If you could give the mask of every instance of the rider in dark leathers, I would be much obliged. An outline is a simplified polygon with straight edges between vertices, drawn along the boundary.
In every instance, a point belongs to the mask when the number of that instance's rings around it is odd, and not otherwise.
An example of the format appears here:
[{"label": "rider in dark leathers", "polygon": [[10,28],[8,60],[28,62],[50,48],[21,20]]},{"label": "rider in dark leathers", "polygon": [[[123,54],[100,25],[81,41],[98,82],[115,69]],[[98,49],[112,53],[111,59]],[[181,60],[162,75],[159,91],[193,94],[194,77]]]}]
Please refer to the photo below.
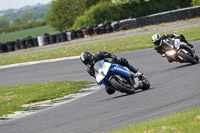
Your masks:
[{"label": "rider in dark leathers", "polygon": [[[175,42],[175,40],[180,40],[180,42],[183,42],[183,45],[187,45],[188,46],[188,50],[192,53],[196,60],[199,60],[197,56],[193,54],[195,54],[195,52],[193,48],[194,46],[185,39],[184,35],[181,34],[179,35],[175,33],[171,34],[165,34],[161,36],[158,34],[154,34],[152,37],[152,41],[154,44],[154,49],[155,49],[157,53],[161,54],[164,58],[165,55],[165,51],[166,52],[164,48],[163,49],[164,45],[161,45],[163,41],[163,40],[167,40],[169,38],[174,40],[171,41]],[[173,61],[169,60],[167,61],[171,62]]]},{"label": "rider in dark leathers", "polygon": [[[83,51],[80,57],[80,58],[83,63],[88,66],[87,68],[87,72],[93,77],[95,78],[95,73],[94,68],[93,68],[95,63],[101,60],[108,61],[110,62],[109,59],[113,59],[112,60],[111,62],[119,64],[127,67],[131,71],[134,73],[138,73],[139,76],[141,74],[138,70],[128,63],[127,59],[123,58],[117,59],[117,56],[111,53],[101,51],[97,52],[94,56],[91,52],[87,51]],[[113,94],[115,91],[106,87],[105,88],[107,93],[109,94]]]}]

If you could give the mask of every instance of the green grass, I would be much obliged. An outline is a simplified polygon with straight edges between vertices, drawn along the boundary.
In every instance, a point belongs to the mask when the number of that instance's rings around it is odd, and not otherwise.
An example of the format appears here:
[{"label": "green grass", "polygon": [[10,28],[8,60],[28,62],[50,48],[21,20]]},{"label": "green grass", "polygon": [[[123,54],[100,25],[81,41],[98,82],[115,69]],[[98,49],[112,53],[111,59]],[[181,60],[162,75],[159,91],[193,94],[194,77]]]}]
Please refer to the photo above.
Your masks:
[{"label": "green grass", "polygon": [[17,39],[22,39],[27,37],[28,36],[36,37],[41,35],[42,34],[46,33],[53,34],[51,33],[56,33],[56,31],[55,31],[51,28],[50,28],[47,26],[39,26],[41,27],[32,28],[24,30],[17,31],[13,32],[5,33],[0,34],[0,42],[13,41],[15,41]]},{"label": "green grass", "polygon": [[178,113],[161,118],[153,120],[140,123],[122,128],[107,132],[108,133],[200,133],[200,108],[196,108],[194,109],[193,109]]},{"label": "green grass", "polygon": [[[5,65],[25,62],[42,60],[49,59],[50,59],[73,56],[77,56],[81,54],[81,52],[87,50],[93,52],[91,53],[95,53],[98,51],[105,51],[113,53],[127,51],[139,49],[149,48],[153,47],[153,45],[151,41],[151,37],[154,34],[149,34],[138,36],[123,38],[112,40],[105,41],[92,43],[82,45],[74,46],[70,46],[62,48],[55,49],[37,52],[28,53],[24,54],[20,54],[11,56],[0,57],[0,65]],[[189,28],[174,30],[160,33],[160,34],[169,33],[173,33],[175,32],[179,34],[184,34],[186,38],[190,41],[200,40],[200,26],[196,27]]]},{"label": "green grass", "polygon": [[86,81],[77,82],[75,81],[64,81],[62,82],[48,82],[36,84],[26,85],[11,86],[5,87],[0,87],[0,116],[7,114],[13,113],[13,112],[22,110],[23,108],[21,105],[35,102],[40,101],[53,99],[65,96],[66,95],[77,92],[80,88],[86,85],[90,84],[90,82]]}]

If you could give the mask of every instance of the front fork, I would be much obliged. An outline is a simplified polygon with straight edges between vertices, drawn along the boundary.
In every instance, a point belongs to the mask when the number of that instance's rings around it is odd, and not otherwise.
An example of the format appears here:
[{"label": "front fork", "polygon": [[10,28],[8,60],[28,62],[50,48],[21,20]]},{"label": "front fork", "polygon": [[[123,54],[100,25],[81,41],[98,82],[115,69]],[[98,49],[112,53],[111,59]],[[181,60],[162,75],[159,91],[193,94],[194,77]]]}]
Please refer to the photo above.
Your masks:
[{"label": "front fork", "polygon": [[129,79],[128,80],[131,85],[134,89],[138,89],[139,88],[141,84],[141,80],[140,80],[139,76],[131,76],[127,78]]}]

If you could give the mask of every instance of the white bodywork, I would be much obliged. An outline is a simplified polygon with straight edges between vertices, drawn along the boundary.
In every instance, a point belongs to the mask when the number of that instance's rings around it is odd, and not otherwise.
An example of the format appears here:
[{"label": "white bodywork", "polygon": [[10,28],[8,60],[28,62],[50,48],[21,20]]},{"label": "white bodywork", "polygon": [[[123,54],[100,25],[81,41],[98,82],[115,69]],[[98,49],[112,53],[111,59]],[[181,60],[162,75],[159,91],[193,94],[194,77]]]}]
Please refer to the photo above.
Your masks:
[{"label": "white bodywork", "polygon": [[103,80],[105,75],[107,75],[109,69],[111,65],[111,63],[105,62],[104,61],[103,67],[102,67],[98,70],[98,74],[96,75],[96,79],[97,83],[99,83]]}]

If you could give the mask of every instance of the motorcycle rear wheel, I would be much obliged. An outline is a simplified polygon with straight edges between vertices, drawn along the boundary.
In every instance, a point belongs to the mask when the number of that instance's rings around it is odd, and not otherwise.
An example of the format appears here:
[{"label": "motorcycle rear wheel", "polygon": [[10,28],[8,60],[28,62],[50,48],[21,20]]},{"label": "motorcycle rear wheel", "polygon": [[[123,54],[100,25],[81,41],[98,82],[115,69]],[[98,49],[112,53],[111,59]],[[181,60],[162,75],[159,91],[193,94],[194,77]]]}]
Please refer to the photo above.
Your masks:
[{"label": "motorcycle rear wheel", "polygon": [[118,90],[123,93],[131,94],[135,93],[135,90],[127,87],[118,82],[115,78],[112,78],[110,81],[111,85]]}]

